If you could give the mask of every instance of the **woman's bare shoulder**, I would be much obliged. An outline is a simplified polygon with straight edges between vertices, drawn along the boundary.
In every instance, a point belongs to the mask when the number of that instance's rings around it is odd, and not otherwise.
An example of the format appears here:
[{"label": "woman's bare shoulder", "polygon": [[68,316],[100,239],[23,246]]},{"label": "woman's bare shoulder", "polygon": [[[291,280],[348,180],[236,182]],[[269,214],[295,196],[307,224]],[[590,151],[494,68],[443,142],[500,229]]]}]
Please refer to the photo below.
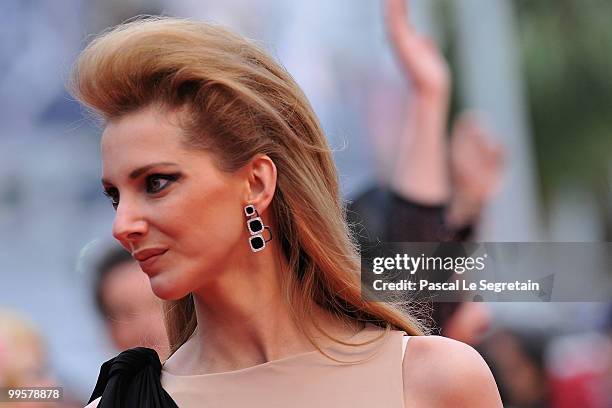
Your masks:
[{"label": "woman's bare shoulder", "polygon": [[405,407],[419,406],[438,407],[469,407],[473,408],[484,407],[503,407],[495,381],[489,368],[478,352],[470,346],[461,342],[440,336],[414,336],[409,341],[406,350],[403,363]]},{"label": "woman's bare shoulder", "polygon": [[101,397],[96,399],[95,400],[88,404],[85,408],[96,408],[98,405],[101,398]]}]

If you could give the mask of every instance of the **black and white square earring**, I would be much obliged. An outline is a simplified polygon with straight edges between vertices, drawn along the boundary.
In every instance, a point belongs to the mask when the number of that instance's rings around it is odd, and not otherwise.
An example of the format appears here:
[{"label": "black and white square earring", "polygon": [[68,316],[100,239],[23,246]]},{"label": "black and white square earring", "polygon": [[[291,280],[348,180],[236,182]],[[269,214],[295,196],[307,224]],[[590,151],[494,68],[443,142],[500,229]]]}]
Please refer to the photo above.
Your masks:
[{"label": "black and white square earring", "polygon": [[249,204],[244,207],[245,216],[250,217],[254,215],[256,215],[258,216],[257,210],[255,209],[254,205],[250,204]]},{"label": "black and white square earring", "polygon": [[264,226],[262,221],[260,217],[257,217],[247,220],[247,227],[251,235],[255,235],[260,233],[264,231]]},{"label": "black and white square earring", "polygon": [[[247,204],[244,208],[245,215],[247,216],[247,228],[251,236],[249,238],[249,244],[253,252],[258,252],[264,249],[266,245],[272,238],[272,233],[270,228],[264,225],[263,221],[255,208],[252,204]],[[267,230],[270,238],[266,239],[263,236],[263,230]]]}]

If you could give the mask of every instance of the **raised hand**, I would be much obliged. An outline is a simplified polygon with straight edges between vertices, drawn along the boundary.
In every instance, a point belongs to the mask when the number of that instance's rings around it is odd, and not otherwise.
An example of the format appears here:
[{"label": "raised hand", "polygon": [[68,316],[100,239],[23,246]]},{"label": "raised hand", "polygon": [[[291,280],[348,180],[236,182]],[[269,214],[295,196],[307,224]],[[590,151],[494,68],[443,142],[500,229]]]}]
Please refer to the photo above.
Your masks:
[{"label": "raised hand", "polygon": [[472,222],[477,218],[482,208],[500,188],[503,174],[505,150],[501,144],[495,140],[493,133],[482,123],[477,114],[468,112],[461,115],[455,122],[452,129],[450,159],[452,195],[448,216],[448,221],[452,224],[458,226]]},{"label": "raised hand", "polygon": [[399,63],[406,78],[412,86],[409,100],[406,109],[406,120],[402,134],[395,149],[396,157],[394,170],[390,182],[390,187],[404,198],[423,205],[442,205],[447,203],[450,196],[450,187],[448,177],[448,166],[446,128],[450,95],[450,75],[447,63],[433,42],[426,37],[418,34],[409,20],[409,14],[405,0],[386,0],[386,20],[389,37]]},{"label": "raised hand", "polygon": [[410,22],[410,14],[405,0],[386,0],[386,26],[396,57],[402,68],[407,80],[412,84],[414,92],[419,96],[437,96],[447,99],[450,91],[450,72],[446,61],[439,51],[435,43],[429,38],[416,32],[414,25]]}]

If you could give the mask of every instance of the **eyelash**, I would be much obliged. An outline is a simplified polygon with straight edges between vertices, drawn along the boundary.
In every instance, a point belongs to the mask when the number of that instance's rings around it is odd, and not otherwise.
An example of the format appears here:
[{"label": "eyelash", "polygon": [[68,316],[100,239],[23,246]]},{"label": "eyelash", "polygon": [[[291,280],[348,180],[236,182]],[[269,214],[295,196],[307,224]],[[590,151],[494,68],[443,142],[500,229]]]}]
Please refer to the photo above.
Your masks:
[{"label": "eyelash", "polygon": [[[145,177],[145,189],[148,194],[155,194],[160,192],[166,188],[170,184],[178,179],[180,177],[176,174],[153,174]],[[119,191],[114,187],[106,189],[102,192],[112,203],[114,209],[117,209],[119,202]],[[152,180],[164,180],[168,181],[159,189],[150,188]]]}]

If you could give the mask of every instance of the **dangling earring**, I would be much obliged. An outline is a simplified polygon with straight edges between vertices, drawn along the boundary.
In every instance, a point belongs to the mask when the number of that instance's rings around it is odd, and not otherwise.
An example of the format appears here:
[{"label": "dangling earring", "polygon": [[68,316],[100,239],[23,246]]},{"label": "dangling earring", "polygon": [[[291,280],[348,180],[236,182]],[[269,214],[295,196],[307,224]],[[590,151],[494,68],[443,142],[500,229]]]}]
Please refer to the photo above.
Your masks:
[{"label": "dangling earring", "polygon": [[[264,225],[262,220],[254,206],[255,205],[249,204],[244,207],[244,211],[247,218],[246,225],[247,223],[247,228],[251,236],[249,238],[249,243],[250,247],[253,252],[258,252],[264,249],[266,245],[264,245],[272,239],[272,233],[270,227]],[[263,234],[264,229],[268,231],[269,235],[269,239],[264,239]]]}]

